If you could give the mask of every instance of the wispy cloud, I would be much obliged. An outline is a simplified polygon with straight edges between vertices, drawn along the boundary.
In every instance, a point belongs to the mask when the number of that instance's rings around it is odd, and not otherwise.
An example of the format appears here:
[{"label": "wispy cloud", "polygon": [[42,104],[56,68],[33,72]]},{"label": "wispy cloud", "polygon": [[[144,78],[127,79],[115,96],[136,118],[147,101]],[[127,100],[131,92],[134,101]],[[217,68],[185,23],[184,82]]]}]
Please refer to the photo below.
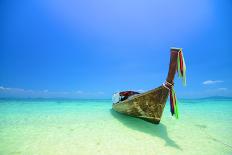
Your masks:
[{"label": "wispy cloud", "polygon": [[[18,91],[22,92],[23,91],[27,91],[21,88],[12,88],[0,86],[0,91]],[[26,90],[29,91],[31,90]]]},{"label": "wispy cloud", "polygon": [[46,89],[42,91],[45,93],[47,93],[49,91]]},{"label": "wispy cloud", "polygon": [[98,91],[97,94],[101,95],[106,94],[102,91]]},{"label": "wispy cloud", "polygon": [[217,83],[221,83],[225,81],[219,80],[207,80],[205,81],[201,84],[207,85],[216,84]]},{"label": "wispy cloud", "polygon": [[2,86],[0,86],[0,90],[6,90],[10,88],[6,88]]},{"label": "wispy cloud", "polygon": [[29,98],[37,97],[35,98],[39,97],[52,98],[58,97],[71,98],[99,98],[104,97],[105,93],[101,91],[91,92],[85,92],[81,90],[73,91],[50,91],[46,89],[42,90],[33,90],[18,88],[12,88],[8,87],[0,86],[0,97],[31,97]]},{"label": "wispy cloud", "polygon": [[79,90],[74,93],[78,94],[83,94],[84,92],[80,90]]},{"label": "wispy cloud", "polygon": [[142,93],[146,91],[142,89],[137,89],[139,90],[135,90],[140,93]]},{"label": "wispy cloud", "polygon": [[229,89],[226,88],[218,88],[219,91],[225,91]]}]

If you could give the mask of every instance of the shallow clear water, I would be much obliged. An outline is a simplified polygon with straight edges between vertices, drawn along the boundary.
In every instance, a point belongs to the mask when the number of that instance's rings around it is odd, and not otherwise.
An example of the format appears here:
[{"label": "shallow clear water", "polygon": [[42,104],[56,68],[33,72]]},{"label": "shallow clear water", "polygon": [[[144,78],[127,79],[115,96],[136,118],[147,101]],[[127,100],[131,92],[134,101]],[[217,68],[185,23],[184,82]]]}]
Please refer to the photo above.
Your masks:
[{"label": "shallow clear water", "polygon": [[168,102],[160,125],[151,124],[139,119],[126,116],[117,113],[111,110],[111,100],[0,100],[0,155],[15,155],[19,154],[26,155],[85,155],[100,154],[111,155],[116,154],[125,155],[132,154],[130,155],[173,154],[207,154],[211,155],[224,154],[232,154],[232,100],[209,100],[185,100],[179,103],[180,119],[178,120],[170,116]]}]

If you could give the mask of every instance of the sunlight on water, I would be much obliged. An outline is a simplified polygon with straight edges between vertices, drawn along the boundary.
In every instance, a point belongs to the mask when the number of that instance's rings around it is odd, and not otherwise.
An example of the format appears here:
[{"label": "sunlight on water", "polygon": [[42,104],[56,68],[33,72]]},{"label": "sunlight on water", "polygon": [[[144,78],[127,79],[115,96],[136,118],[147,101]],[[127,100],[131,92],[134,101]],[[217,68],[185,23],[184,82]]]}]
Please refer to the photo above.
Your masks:
[{"label": "sunlight on water", "polygon": [[139,119],[125,116],[117,113],[111,110],[111,100],[15,100],[0,100],[0,155],[7,155],[27,154],[32,155],[74,155],[79,154],[83,155],[102,154],[113,155],[111,154],[129,155],[127,154],[139,155],[143,154],[147,155],[156,154],[208,154],[212,155],[221,154],[232,154],[232,100],[186,100],[179,104],[180,112],[180,119],[178,120],[170,116],[168,103],[165,109],[161,124],[157,125],[151,124]]}]

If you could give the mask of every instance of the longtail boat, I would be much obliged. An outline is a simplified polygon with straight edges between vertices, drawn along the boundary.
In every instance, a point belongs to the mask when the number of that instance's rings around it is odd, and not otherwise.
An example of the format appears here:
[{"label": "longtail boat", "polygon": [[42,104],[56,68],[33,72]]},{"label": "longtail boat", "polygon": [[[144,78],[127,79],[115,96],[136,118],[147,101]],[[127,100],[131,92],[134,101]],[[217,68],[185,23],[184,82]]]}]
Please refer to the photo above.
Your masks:
[{"label": "longtail boat", "polygon": [[160,86],[156,88],[149,91],[143,93],[139,93],[134,91],[124,91],[113,94],[112,101],[113,99],[113,104],[112,106],[115,111],[134,117],[140,118],[144,120],[155,124],[159,124],[168,97],[170,94],[170,108],[171,114],[178,118],[178,106],[175,92],[173,86],[174,88],[174,80],[176,72],[178,72],[179,77],[182,78],[183,84],[186,85],[186,68],[182,50],[181,48],[171,48],[170,51],[170,61],[168,74],[165,82]]}]

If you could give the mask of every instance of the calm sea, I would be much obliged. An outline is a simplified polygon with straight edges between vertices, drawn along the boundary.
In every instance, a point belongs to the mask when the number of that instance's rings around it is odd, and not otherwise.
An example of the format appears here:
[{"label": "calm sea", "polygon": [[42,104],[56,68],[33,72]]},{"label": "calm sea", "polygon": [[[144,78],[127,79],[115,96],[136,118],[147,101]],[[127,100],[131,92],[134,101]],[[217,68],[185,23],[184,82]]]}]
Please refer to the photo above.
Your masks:
[{"label": "calm sea", "polygon": [[228,99],[181,100],[179,106],[180,118],[177,120],[169,114],[169,103],[166,104],[165,110],[160,125],[151,124],[139,119],[126,116],[117,113],[111,110],[111,100],[45,100],[14,100],[10,100],[0,100],[0,155],[99,155],[148,155],[161,154],[170,155],[168,154],[204,155],[232,154],[232,100]]}]

